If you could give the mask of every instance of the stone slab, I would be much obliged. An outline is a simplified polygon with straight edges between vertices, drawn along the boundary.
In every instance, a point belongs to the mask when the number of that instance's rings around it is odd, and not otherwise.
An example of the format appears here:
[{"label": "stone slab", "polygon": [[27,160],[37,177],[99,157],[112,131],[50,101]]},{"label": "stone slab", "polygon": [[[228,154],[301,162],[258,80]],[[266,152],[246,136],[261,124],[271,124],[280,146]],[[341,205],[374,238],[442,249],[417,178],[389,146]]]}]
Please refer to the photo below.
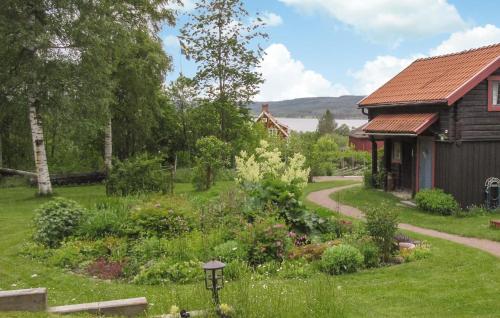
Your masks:
[{"label": "stone slab", "polygon": [[29,311],[33,312],[40,311],[45,311],[47,308],[47,292],[46,288],[31,288],[33,289],[10,290],[4,291],[0,291],[0,311]]},{"label": "stone slab", "polygon": [[52,307],[47,310],[51,313],[63,314],[84,313],[89,313],[106,316],[120,316],[133,317],[142,314],[147,310],[148,304],[146,297],[138,297],[140,298],[135,298],[116,300],[99,302],[80,304]]}]

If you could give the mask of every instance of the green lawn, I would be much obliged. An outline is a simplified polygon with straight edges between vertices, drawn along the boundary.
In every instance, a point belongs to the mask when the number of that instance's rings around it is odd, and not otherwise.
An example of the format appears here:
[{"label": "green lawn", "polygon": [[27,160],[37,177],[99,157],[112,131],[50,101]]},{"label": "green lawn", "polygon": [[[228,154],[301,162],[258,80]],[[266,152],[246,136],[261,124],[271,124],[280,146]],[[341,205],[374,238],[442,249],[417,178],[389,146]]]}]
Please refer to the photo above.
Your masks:
[{"label": "green lawn", "polygon": [[[319,274],[310,279],[257,281],[249,280],[228,283],[222,292],[222,300],[232,305],[241,312],[240,317],[496,317],[500,311],[498,296],[500,292],[500,260],[482,252],[437,239],[427,239],[433,245],[433,256],[421,261],[342,276],[331,277]],[[150,314],[166,313],[173,303],[184,308],[197,309],[209,307],[209,296],[201,284],[189,285],[143,286],[96,280],[66,272],[40,263],[30,261],[19,255],[23,248],[23,243],[30,236],[30,223],[34,209],[47,199],[34,197],[34,188],[0,188],[0,289],[26,288],[43,286],[49,288],[49,305],[56,305],[140,296],[146,296],[151,304]],[[104,197],[104,188],[100,186],[56,188],[57,194],[74,199],[87,206]],[[214,197],[217,191],[195,195],[190,185],[177,185],[176,191],[207,198]],[[0,315],[4,317],[45,317],[45,314],[8,314]],[[310,185],[306,191],[331,186],[326,183]],[[219,183],[218,190],[231,188],[234,183]],[[423,236],[411,235],[418,238]]]},{"label": "green lawn", "polygon": [[362,187],[355,187],[357,188],[348,189],[332,195],[332,198],[346,204],[357,207],[362,210],[375,206],[379,206],[383,204],[387,204],[399,212],[400,222],[460,235],[465,236],[483,238],[493,240],[500,241],[500,230],[494,229],[489,226],[490,219],[500,219],[500,213],[496,213],[466,217],[444,216],[430,214],[422,211],[417,208],[413,208],[401,205],[400,200],[391,194],[373,189],[366,189]]}]

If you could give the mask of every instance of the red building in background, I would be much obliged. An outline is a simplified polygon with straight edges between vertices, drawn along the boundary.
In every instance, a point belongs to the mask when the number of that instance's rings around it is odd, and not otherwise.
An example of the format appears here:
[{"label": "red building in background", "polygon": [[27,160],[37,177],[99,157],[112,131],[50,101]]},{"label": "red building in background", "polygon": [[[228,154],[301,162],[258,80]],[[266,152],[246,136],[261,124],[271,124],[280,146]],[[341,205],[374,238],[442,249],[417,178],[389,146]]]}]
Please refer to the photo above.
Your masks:
[{"label": "red building in background", "polygon": [[[371,152],[372,148],[372,144],[369,135],[366,134],[363,130],[363,129],[366,125],[366,124],[353,130],[351,132],[349,135],[349,146],[353,147],[355,150],[360,151],[364,151]],[[377,144],[377,148],[381,150],[384,146],[384,141],[380,140],[376,142]]]}]

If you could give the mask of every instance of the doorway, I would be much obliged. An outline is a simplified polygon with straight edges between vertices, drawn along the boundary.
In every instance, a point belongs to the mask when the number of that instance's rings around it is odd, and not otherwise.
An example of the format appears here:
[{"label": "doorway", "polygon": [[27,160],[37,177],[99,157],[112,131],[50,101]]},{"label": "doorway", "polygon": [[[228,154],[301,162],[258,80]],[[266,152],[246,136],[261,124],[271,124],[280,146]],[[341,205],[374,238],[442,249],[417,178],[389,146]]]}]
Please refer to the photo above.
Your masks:
[{"label": "doorway", "polygon": [[433,186],[433,181],[434,147],[434,143],[432,138],[422,137],[418,139],[418,182],[418,190],[432,188]]}]

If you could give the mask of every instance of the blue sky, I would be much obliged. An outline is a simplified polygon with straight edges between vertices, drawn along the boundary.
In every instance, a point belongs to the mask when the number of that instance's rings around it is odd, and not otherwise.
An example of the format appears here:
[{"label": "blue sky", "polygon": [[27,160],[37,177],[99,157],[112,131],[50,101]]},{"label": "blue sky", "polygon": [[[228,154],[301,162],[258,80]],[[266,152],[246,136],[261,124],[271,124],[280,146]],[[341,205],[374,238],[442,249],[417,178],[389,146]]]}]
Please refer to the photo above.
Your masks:
[{"label": "blue sky", "polygon": [[[266,30],[270,37],[262,44],[267,53],[260,65],[265,81],[256,100],[262,101],[317,96],[338,96],[348,94],[369,94],[418,57],[444,54],[500,42],[500,0],[460,0],[294,0],[245,0],[246,5],[251,14],[259,12],[269,21]],[[193,76],[197,66],[181,57],[175,38],[178,34],[178,28],[165,28],[162,32],[165,50],[174,58],[174,72],[168,76],[168,80],[176,79],[182,63],[184,75]],[[192,11],[194,0],[186,1],[184,13]],[[181,15],[178,22],[179,27],[184,23],[186,18]]]}]

